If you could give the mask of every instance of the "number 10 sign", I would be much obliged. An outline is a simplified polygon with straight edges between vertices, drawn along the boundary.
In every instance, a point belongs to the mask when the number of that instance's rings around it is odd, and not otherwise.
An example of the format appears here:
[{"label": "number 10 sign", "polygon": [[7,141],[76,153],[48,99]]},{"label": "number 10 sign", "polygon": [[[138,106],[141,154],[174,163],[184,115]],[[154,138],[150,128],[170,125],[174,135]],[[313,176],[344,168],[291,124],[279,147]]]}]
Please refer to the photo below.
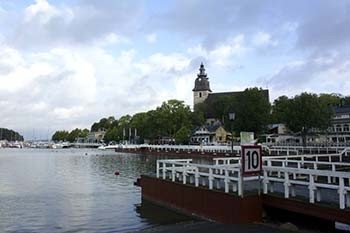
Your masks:
[{"label": "number 10 sign", "polygon": [[242,146],[242,159],[243,175],[253,175],[257,174],[261,171],[262,167],[262,159],[261,155],[262,150],[261,146]]}]

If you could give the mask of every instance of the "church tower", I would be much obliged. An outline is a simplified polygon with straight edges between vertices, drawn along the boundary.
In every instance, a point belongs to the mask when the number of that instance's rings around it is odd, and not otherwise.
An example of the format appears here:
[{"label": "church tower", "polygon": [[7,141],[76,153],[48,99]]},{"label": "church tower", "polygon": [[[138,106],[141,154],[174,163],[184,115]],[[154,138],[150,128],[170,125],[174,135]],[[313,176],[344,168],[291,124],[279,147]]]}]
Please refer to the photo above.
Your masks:
[{"label": "church tower", "polygon": [[195,85],[193,90],[193,106],[197,105],[196,104],[204,102],[205,100],[211,92],[209,84],[209,81],[205,72],[205,69],[203,64],[202,62],[200,66],[199,73],[195,81]]}]

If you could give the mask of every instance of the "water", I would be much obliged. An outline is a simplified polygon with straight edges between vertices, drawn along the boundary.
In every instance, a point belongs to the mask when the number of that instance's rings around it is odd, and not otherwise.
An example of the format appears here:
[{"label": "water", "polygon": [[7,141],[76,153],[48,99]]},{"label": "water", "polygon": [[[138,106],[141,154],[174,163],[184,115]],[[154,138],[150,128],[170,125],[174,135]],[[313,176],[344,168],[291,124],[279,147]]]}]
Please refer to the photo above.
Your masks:
[{"label": "water", "polygon": [[[188,218],[146,203],[141,203],[141,190],[133,184],[141,174],[149,174],[155,172],[155,163],[156,157],[142,155],[119,153],[105,151],[74,149],[48,150],[30,149],[0,149],[0,232],[133,232],[155,226],[188,220]],[[120,171],[120,176],[115,176],[115,171]]]}]

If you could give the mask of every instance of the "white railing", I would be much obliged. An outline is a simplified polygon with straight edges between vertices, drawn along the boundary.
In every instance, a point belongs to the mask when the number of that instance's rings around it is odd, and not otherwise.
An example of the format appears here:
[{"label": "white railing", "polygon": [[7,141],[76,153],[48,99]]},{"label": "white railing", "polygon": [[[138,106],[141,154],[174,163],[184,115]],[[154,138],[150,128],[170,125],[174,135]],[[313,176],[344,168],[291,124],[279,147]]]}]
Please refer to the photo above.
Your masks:
[{"label": "white railing", "polygon": [[327,145],[313,146],[305,146],[307,147],[299,146],[292,146],[286,145],[284,146],[271,145],[267,146],[271,152],[268,154],[272,154],[270,153],[275,152],[279,153],[284,152],[288,153],[288,151],[291,153],[295,153],[302,154],[307,153],[311,154],[312,153],[316,153],[320,154],[323,153],[327,153],[327,154],[331,152],[336,153],[338,153],[346,148],[346,146],[331,146]]},{"label": "white railing", "polygon": [[[340,154],[309,155],[271,156],[263,157],[263,168],[261,180],[263,184],[263,191],[266,195],[269,191],[274,192],[274,184],[281,183],[283,186],[282,192],[285,198],[296,195],[296,186],[300,192],[301,188],[304,195],[308,195],[310,203],[321,202],[321,189],[338,191],[333,198],[332,195],[332,201],[339,200],[339,208],[343,209],[350,206],[350,163],[343,162],[344,156],[348,156],[349,149],[344,149]],[[216,188],[221,189],[222,184],[226,193],[230,192],[230,189],[239,196],[243,196],[244,190],[244,182],[260,180],[258,176],[246,177],[241,176],[241,159],[238,157],[226,157],[222,158],[213,158],[213,164],[199,164],[193,163],[192,159],[179,159],[157,160],[157,178],[168,179],[186,184],[192,184],[197,187],[201,185],[213,189],[216,182]]]},{"label": "white railing", "polygon": [[[118,148],[129,149],[139,149],[144,148],[161,152],[162,151],[173,151],[194,152],[201,152],[220,153],[231,154],[232,150],[231,146],[229,145],[210,145],[212,146],[206,145],[201,146],[199,145],[152,145],[146,144],[136,145],[130,144],[132,145],[119,145]],[[236,154],[240,152],[240,146],[235,146],[234,145],[233,150]]]},{"label": "white railing", "polygon": [[174,159],[176,160],[157,160],[157,178],[168,179],[172,180],[173,182],[177,180],[185,184],[193,184],[198,188],[201,182],[201,186],[206,186],[210,189],[214,189],[214,183],[216,183],[216,188],[220,189],[222,183],[226,193],[230,192],[230,187],[232,187],[232,192],[237,192],[238,196],[243,196],[243,181],[256,180],[259,178],[257,177],[245,177],[241,176],[241,169],[239,164],[227,166],[219,165],[193,164],[191,160],[187,161],[181,161]]},{"label": "white railing", "polygon": [[[270,185],[270,192],[274,192],[274,187],[273,183],[282,183],[284,187],[284,197],[289,198],[291,193],[292,196],[296,196],[295,189],[295,185],[303,186],[307,188],[309,193],[309,203],[315,203],[315,193],[316,195],[316,201],[321,202],[321,195],[320,188],[326,189],[337,190],[339,197],[339,209],[345,209],[346,207],[350,207],[350,189],[349,182],[345,186],[345,182],[349,177],[350,173],[348,172],[331,171],[323,170],[304,169],[285,167],[263,166],[263,193],[267,195]],[[327,177],[332,177],[336,181],[330,184],[320,181],[322,177],[329,178]],[[270,175],[276,173],[282,173],[281,177]]]}]

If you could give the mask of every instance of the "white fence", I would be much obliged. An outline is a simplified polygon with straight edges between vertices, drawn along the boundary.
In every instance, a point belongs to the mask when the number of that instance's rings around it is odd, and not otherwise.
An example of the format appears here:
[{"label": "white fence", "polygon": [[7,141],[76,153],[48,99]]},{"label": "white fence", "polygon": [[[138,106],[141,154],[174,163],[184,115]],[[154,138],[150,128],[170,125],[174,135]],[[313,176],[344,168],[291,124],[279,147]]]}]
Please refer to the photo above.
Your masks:
[{"label": "white fence", "polygon": [[[323,201],[322,190],[332,191],[331,197],[333,201],[338,201],[340,210],[350,206],[350,163],[343,162],[344,158],[350,153],[349,149],[344,149],[340,154],[312,155],[278,156],[263,157],[263,168],[261,180],[258,176],[243,177],[241,174],[241,159],[237,157],[214,158],[212,164],[197,164],[193,163],[192,159],[179,159],[157,160],[157,177],[164,179],[181,182],[184,184],[192,184],[197,187],[201,185],[213,189],[215,185],[219,189],[223,188],[226,193],[231,192],[236,193],[240,196],[243,196],[245,184],[250,182],[255,181],[254,186],[260,190],[260,182],[262,182],[262,190],[266,195],[270,192],[282,192],[285,198],[292,196],[296,196],[296,190],[298,189],[299,194],[308,197],[310,203],[320,202]],[[278,184],[282,184],[283,189],[279,190],[275,189]]]},{"label": "white fence", "polygon": [[[158,151],[177,151],[198,152],[221,153],[225,153],[229,155],[232,153],[232,149],[231,146],[227,145],[212,145],[208,146],[202,145],[204,146],[196,145],[150,145],[148,144],[134,145],[130,144],[132,145],[118,145],[117,148],[124,149],[141,149],[141,148]],[[234,146],[233,149],[234,154],[235,153],[239,153],[240,151],[240,146]]]}]

